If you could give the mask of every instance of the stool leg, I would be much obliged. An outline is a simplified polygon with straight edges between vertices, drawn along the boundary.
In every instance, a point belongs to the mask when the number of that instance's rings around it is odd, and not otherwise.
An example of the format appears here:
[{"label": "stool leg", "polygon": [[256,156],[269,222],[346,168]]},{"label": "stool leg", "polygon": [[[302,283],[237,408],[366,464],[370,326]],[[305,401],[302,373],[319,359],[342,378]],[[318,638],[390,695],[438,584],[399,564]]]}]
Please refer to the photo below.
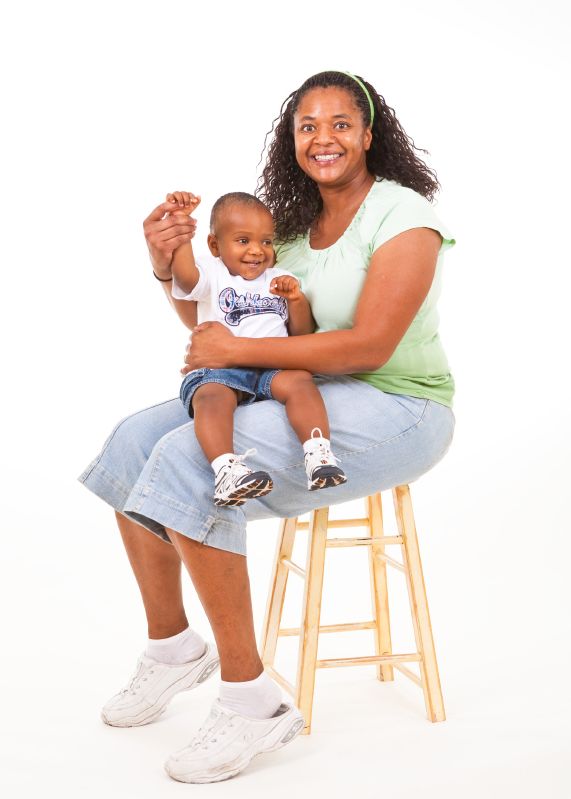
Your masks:
[{"label": "stool leg", "polygon": [[445,713],[435,650],[420,555],[409,488],[405,485],[393,489],[395,512],[399,532],[403,539],[403,552],[406,569],[406,576],[417,648],[422,659],[420,663],[421,680],[428,718],[432,722],[445,721]]},{"label": "stool leg", "polygon": [[[375,555],[385,553],[385,546],[381,544],[374,544],[369,547],[369,555],[371,591],[374,619],[376,623],[375,632],[375,651],[377,655],[388,655],[392,654],[386,562]],[[383,533],[383,521],[381,495],[377,494],[368,497],[366,501],[370,535],[372,538],[381,537]],[[394,681],[394,670],[391,664],[377,664],[376,669],[378,679],[382,681]]]},{"label": "stool leg", "polygon": [[297,518],[290,518],[282,521],[278,539],[269,592],[259,648],[262,664],[273,666],[274,662],[283,608],[289,570],[282,563],[283,558],[291,559],[295,539]]},{"label": "stool leg", "polygon": [[295,703],[303,715],[305,725],[302,734],[310,734],[311,723],[320,619],[324,567],[326,547],[329,508],[322,508],[311,513],[308,534],[308,546],[306,566],[306,574],[300,635]]}]

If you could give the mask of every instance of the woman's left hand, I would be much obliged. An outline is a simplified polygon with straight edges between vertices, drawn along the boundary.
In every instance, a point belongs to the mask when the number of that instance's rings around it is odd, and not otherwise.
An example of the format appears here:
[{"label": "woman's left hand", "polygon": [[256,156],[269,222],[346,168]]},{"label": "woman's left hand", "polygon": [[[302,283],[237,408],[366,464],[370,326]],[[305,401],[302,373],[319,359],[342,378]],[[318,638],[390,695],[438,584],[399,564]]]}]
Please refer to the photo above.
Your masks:
[{"label": "woman's left hand", "polygon": [[217,369],[230,367],[232,347],[236,340],[230,331],[222,323],[212,321],[203,323],[193,328],[191,337],[187,346],[184,359],[185,365],[181,370],[181,374],[186,374],[194,369],[205,368]]}]

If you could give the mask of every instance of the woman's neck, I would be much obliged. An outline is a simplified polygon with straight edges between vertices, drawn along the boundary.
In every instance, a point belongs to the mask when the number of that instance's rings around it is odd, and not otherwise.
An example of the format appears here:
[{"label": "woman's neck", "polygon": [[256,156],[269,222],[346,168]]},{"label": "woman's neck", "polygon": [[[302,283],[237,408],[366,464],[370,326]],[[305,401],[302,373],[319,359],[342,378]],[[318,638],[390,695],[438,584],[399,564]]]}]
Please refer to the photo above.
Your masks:
[{"label": "woman's neck", "polygon": [[323,204],[323,208],[320,215],[322,219],[329,218],[336,218],[352,210],[356,211],[369,191],[375,180],[374,176],[366,171],[364,171],[346,184],[342,186],[318,186]]}]

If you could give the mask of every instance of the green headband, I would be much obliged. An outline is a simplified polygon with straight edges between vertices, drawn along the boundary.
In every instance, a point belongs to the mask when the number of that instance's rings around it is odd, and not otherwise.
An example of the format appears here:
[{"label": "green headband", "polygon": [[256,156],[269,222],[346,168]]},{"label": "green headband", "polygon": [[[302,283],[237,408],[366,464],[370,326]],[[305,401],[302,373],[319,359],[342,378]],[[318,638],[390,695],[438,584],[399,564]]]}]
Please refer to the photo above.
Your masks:
[{"label": "green headband", "polygon": [[356,83],[357,82],[365,94],[367,98],[369,104],[371,121],[370,122],[371,128],[374,120],[374,106],[369,92],[364,84],[358,77],[351,73],[345,71],[341,71],[341,73],[346,75],[353,79]]}]

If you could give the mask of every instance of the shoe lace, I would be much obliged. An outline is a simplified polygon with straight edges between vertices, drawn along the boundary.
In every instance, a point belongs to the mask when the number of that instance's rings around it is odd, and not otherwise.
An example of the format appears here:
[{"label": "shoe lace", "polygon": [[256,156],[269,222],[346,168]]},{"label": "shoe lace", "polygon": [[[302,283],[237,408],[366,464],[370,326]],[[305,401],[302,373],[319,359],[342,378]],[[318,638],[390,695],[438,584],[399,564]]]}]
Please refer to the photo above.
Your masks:
[{"label": "shoe lace", "polygon": [[139,660],[136,671],[129,683],[129,684],[122,689],[121,694],[125,694],[129,693],[134,696],[142,687],[142,683],[146,681],[153,673],[153,666],[149,669],[145,667],[143,660]]},{"label": "shoe lace", "polygon": [[255,448],[251,448],[241,455],[235,455],[230,461],[230,462],[222,476],[219,487],[219,490],[224,491],[232,487],[234,481],[247,474],[251,473],[251,471],[248,467],[244,465],[244,460],[249,457],[256,454],[257,450]]},{"label": "shoe lace", "polygon": [[231,462],[231,470],[234,471],[236,470],[249,472],[250,470],[244,465],[243,461],[247,458],[256,454],[257,450],[255,448],[251,448],[245,451],[242,455],[235,455]]},{"label": "shoe lace", "polygon": [[207,720],[204,725],[200,727],[195,735],[189,744],[189,748],[193,750],[200,748],[207,750],[211,744],[215,744],[218,740],[217,736],[222,736],[226,734],[228,728],[234,727],[233,721],[225,715],[212,715]]}]

